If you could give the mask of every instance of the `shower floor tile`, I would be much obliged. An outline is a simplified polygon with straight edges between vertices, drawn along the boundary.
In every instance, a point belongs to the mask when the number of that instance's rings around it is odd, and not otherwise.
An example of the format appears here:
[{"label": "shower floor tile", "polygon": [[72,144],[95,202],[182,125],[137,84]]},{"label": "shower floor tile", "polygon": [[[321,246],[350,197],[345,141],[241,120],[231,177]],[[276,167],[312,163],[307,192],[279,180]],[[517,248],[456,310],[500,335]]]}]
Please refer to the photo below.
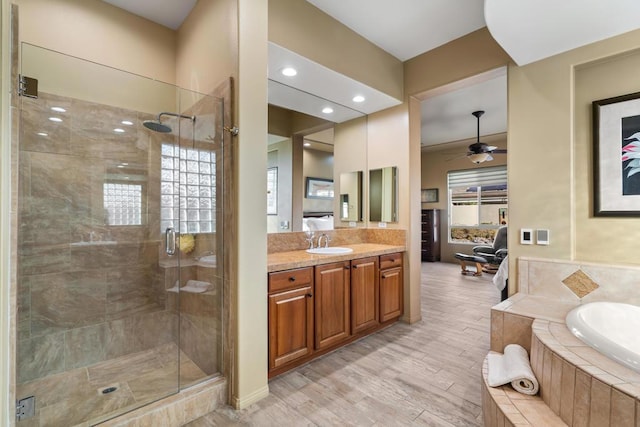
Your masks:
[{"label": "shower floor tile", "polygon": [[[182,387],[198,382],[208,377],[184,352],[180,351],[175,344],[171,343],[145,351],[124,356],[84,368],[76,369],[18,385],[17,390],[18,398],[36,396],[36,416],[17,423],[17,427],[28,426],[83,426],[108,419],[112,416],[138,407],[179,391],[178,369],[182,375]],[[115,391],[103,395],[102,390],[108,387],[116,387]]]}]

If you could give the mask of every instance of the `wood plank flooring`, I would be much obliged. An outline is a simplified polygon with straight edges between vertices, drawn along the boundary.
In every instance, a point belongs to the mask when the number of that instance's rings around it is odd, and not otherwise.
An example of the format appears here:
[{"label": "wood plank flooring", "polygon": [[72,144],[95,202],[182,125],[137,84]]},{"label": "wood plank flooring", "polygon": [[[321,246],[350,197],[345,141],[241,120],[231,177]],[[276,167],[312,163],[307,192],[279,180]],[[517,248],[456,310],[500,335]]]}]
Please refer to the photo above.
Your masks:
[{"label": "wood plank flooring", "polygon": [[270,396],[244,410],[236,411],[228,407],[222,408],[188,424],[189,427],[234,426],[482,426],[480,373],[483,360],[489,350],[490,307],[499,302],[499,292],[491,282],[492,276],[486,274],[481,277],[461,276],[458,264],[422,263],[422,321],[410,325],[399,323],[322,357],[270,381]]}]

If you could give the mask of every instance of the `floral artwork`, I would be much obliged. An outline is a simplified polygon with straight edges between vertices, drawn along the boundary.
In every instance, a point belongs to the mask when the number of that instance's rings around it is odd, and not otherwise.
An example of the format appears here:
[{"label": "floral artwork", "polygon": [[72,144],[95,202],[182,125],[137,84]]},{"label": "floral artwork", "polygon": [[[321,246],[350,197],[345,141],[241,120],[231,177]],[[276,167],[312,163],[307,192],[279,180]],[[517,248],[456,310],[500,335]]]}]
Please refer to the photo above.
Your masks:
[{"label": "floral artwork", "polygon": [[623,217],[628,216],[640,216],[640,92],[598,100],[592,102],[593,148],[593,216]]},{"label": "floral artwork", "polygon": [[623,169],[622,178],[622,195],[640,195],[640,116],[622,117],[622,165]]}]

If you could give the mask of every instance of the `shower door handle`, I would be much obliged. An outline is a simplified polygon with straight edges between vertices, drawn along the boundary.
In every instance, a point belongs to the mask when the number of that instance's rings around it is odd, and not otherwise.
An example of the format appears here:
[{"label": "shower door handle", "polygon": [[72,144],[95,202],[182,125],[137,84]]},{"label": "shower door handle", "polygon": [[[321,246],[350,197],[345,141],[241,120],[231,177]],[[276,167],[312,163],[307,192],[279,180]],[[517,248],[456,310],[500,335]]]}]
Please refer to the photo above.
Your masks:
[{"label": "shower door handle", "polygon": [[176,252],[176,244],[175,231],[172,227],[168,227],[165,232],[165,249],[167,254],[170,255],[174,255]]}]

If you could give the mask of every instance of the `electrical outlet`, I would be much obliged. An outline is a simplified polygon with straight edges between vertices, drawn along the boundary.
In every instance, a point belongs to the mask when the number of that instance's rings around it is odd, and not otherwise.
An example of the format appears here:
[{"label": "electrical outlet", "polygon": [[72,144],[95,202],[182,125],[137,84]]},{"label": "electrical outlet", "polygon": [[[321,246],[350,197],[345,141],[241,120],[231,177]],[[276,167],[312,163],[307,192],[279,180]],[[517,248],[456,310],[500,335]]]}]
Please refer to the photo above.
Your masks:
[{"label": "electrical outlet", "polygon": [[379,228],[387,228],[387,223],[385,222],[379,222],[378,225]]},{"label": "electrical outlet", "polygon": [[350,221],[349,223],[349,227],[356,227],[357,225],[355,221]]}]

